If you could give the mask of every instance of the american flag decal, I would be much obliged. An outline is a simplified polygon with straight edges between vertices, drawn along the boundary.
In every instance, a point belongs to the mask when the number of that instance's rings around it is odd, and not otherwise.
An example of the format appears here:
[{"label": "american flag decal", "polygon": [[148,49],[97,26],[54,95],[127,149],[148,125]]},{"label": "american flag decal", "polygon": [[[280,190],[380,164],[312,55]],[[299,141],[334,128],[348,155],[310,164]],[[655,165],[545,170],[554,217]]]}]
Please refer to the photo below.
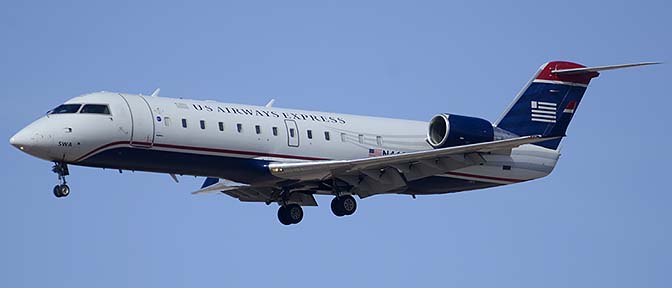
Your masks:
[{"label": "american flag decal", "polygon": [[369,149],[369,153],[368,156],[371,157],[382,156],[382,149]]},{"label": "american flag decal", "polygon": [[557,105],[556,103],[545,102],[537,101],[531,101],[531,121],[551,123],[556,123]]}]

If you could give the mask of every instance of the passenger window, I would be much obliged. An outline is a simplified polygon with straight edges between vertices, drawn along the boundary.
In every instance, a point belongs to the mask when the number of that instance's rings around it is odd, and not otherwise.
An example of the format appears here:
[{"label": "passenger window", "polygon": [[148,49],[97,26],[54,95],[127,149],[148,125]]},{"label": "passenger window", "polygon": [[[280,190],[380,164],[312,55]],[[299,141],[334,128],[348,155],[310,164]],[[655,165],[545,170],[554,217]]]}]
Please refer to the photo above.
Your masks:
[{"label": "passenger window", "polygon": [[48,112],[47,114],[65,114],[76,113],[79,109],[81,106],[81,104],[63,104],[59,106]]},{"label": "passenger window", "polygon": [[376,136],[376,141],[378,146],[382,146],[382,137],[380,136]]},{"label": "passenger window", "polygon": [[242,133],[243,127],[244,126],[240,123],[237,123],[237,131],[240,133]]},{"label": "passenger window", "polygon": [[359,134],[358,136],[358,140],[360,144],[363,144],[364,142],[364,136],[363,134]]},{"label": "passenger window", "polygon": [[220,131],[224,131],[224,124],[223,122],[219,122],[218,125],[219,125],[219,129]]},{"label": "passenger window", "polygon": [[325,131],[324,134],[325,139],[326,141],[330,141],[330,133],[329,131]]},{"label": "passenger window", "polygon": [[82,107],[80,113],[93,114],[100,114],[109,115],[110,113],[109,108],[107,105],[95,104],[87,104]]},{"label": "passenger window", "polygon": [[255,125],[255,130],[256,134],[261,134],[261,129],[260,125]]},{"label": "passenger window", "polygon": [[307,130],[307,135],[308,139],[312,139],[313,138],[312,131],[313,130]]},{"label": "passenger window", "polygon": [[200,120],[200,125],[201,129],[205,129],[205,121],[204,120]]},{"label": "passenger window", "polygon": [[289,133],[290,131],[290,137],[293,138],[295,137],[295,130],[294,128],[290,128]]},{"label": "passenger window", "polygon": [[183,118],[182,119],[182,126],[183,128],[187,128],[187,119]]},{"label": "passenger window", "polygon": [[278,136],[278,128],[276,127],[272,127],[272,132],[274,136]]},{"label": "passenger window", "polygon": [[342,142],[346,142],[346,133],[341,133],[341,140]]}]

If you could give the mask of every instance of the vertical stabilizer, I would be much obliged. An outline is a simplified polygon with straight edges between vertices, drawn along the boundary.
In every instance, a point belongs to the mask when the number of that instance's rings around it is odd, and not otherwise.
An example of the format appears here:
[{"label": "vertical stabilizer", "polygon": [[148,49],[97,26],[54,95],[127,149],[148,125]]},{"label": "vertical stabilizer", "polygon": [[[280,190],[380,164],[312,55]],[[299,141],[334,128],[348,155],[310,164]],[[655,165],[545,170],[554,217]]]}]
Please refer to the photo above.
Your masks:
[{"label": "vertical stabilizer", "polygon": [[[598,77],[599,73],[591,70],[581,70],[587,67],[575,63],[560,61],[553,61],[542,65],[535,75],[520,92],[515,99],[495,125],[500,128],[521,136],[532,135],[543,135],[547,137],[556,136],[564,136],[568,126],[592,78]],[[557,149],[561,139],[556,139],[535,144],[552,149]],[[581,71],[574,73],[555,73],[558,71]]]}]

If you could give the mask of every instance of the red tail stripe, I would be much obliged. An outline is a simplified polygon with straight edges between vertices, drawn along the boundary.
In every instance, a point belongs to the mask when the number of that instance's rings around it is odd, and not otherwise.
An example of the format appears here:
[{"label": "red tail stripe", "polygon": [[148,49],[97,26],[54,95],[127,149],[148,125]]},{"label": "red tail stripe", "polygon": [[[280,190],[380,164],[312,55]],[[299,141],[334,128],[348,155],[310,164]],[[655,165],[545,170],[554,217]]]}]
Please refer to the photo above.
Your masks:
[{"label": "red tail stripe", "polygon": [[539,74],[535,79],[567,82],[583,84],[588,85],[591,79],[597,77],[600,73],[594,72],[581,74],[563,75],[558,75],[551,73],[554,70],[568,69],[579,68],[584,68],[585,66],[576,63],[561,61],[554,61],[547,63]]}]

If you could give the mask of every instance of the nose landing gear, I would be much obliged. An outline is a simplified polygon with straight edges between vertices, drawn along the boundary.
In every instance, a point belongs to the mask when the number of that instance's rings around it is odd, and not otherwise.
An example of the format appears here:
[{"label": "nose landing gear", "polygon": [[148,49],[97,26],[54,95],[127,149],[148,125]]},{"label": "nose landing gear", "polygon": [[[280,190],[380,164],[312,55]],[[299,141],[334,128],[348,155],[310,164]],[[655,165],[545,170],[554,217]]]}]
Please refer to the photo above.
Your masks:
[{"label": "nose landing gear", "polygon": [[70,193],[70,189],[66,181],[65,177],[70,174],[66,163],[60,162],[55,162],[54,167],[53,165],[52,171],[58,175],[58,179],[60,182],[60,184],[55,186],[53,190],[54,195],[58,198],[68,196]]}]

